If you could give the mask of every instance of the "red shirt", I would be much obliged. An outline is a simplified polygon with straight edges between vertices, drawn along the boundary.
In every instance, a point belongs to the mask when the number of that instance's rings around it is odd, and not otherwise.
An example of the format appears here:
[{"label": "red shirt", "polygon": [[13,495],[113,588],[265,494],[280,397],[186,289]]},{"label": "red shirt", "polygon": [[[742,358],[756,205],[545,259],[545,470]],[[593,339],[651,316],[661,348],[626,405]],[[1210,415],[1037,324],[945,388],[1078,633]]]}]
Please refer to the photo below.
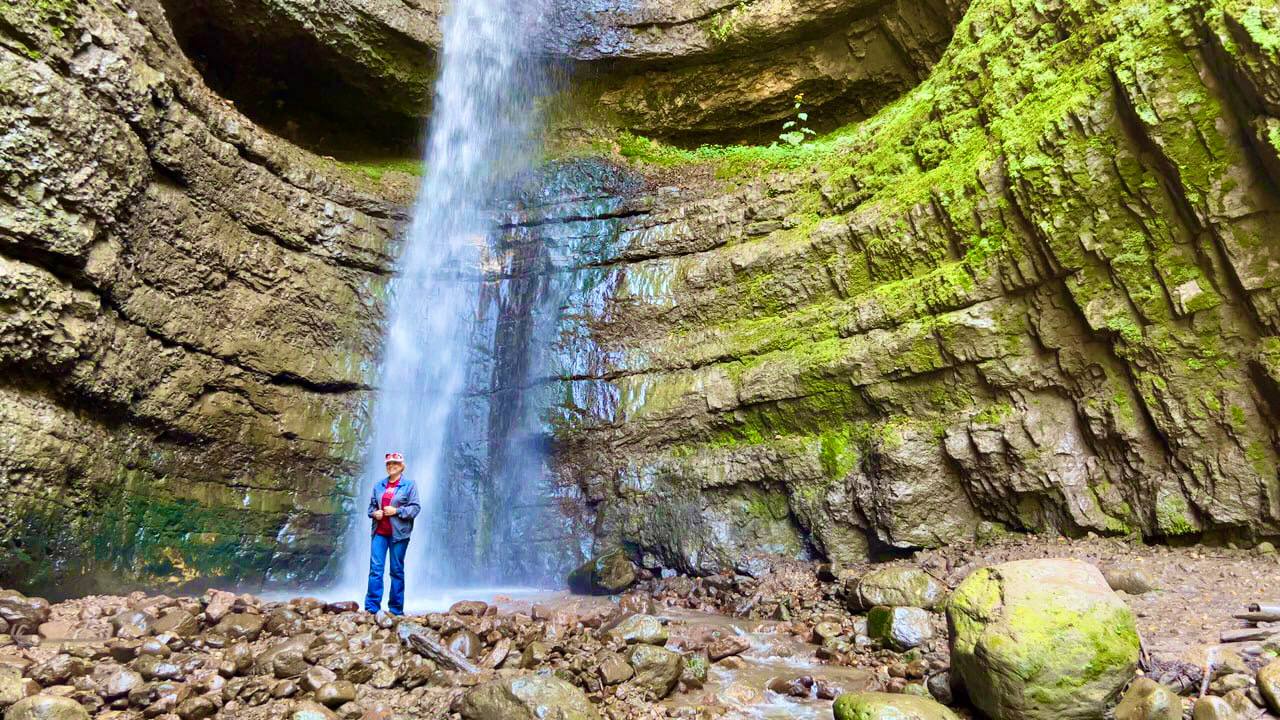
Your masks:
[{"label": "red shirt", "polygon": [[[380,508],[384,510],[390,505],[394,496],[399,483],[399,478],[394,483],[389,482],[381,498]],[[391,536],[393,532],[389,516],[384,516],[382,520],[378,521],[375,532],[379,535],[386,536]]]}]

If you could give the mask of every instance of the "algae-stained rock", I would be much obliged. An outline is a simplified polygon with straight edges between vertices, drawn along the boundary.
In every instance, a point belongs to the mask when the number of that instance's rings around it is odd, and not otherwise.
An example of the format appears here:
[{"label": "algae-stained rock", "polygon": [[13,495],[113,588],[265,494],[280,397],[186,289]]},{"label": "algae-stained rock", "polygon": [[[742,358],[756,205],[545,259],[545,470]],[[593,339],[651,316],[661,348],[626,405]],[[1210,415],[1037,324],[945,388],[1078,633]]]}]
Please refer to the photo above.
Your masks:
[{"label": "algae-stained rock", "polygon": [[5,720],[88,720],[90,716],[83,706],[71,698],[41,694],[22,699],[8,708],[4,716]]},{"label": "algae-stained rock", "polygon": [[1171,689],[1147,677],[1140,677],[1133,681],[1115,710],[1115,720],[1181,720],[1183,713],[1182,701],[1179,695]]},{"label": "algae-stained rock", "polygon": [[1280,658],[1270,662],[1259,670],[1256,677],[1257,685],[1269,709],[1274,713],[1280,714]]},{"label": "algae-stained rock", "polygon": [[977,570],[960,583],[947,604],[953,671],[959,673],[973,703],[993,720],[1056,720],[1062,718],[1099,718],[1133,676],[1137,666],[1139,647],[1134,614],[1110,588],[1096,567],[1073,559],[1020,560]]},{"label": "algae-stained rock", "polygon": [[873,692],[842,694],[836,699],[833,709],[835,720],[959,720],[959,716],[945,706],[931,699],[914,695]]},{"label": "algae-stained rock", "polygon": [[897,567],[874,570],[857,579],[851,599],[856,603],[855,609],[867,609],[877,606],[900,606],[933,609],[945,599],[946,591],[942,584],[921,569],[908,567]]},{"label": "algae-stained rock", "polygon": [[0,709],[5,708],[28,696],[27,688],[20,669],[13,667],[0,667]]},{"label": "algae-stained rock", "polygon": [[635,671],[634,683],[657,698],[664,698],[674,690],[683,671],[683,658],[679,653],[652,645],[635,645],[628,653],[627,660]]},{"label": "algae-stained rock", "polygon": [[879,606],[872,609],[867,615],[868,634],[872,639],[881,641],[893,649],[903,651],[915,648],[933,637],[930,613],[920,608]]},{"label": "algae-stained rock", "polygon": [[568,586],[573,593],[587,595],[611,594],[621,592],[632,585],[636,578],[636,567],[620,549],[600,556],[584,563],[570,573],[567,579]]},{"label": "algae-stained rock", "polygon": [[710,661],[707,655],[701,652],[694,651],[683,654],[684,667],[683,667],[680,680],[687,689],[697,689],[703,687],[707,680]]},{"label": "algae-stained rock", "polygon": [[461,714],[464,720],[540,720],[544,718],[558,718],[562,720],[599,720],[600,716],[583,692],[575,686],[557,677],[537,675],[523,675],[516,677],[495,680],[478,686],[466,692],[461,701]]}]

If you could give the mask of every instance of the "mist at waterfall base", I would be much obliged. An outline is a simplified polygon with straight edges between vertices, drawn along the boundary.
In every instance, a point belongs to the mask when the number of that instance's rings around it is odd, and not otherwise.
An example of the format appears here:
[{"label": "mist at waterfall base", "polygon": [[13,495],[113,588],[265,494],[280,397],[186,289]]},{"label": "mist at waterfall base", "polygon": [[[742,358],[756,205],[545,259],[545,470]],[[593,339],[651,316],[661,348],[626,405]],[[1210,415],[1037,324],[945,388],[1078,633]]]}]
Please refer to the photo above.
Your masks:
[{"label": "mist at waterfall base", "polygon": [[[483,306],[494,299],[490,242],[499,231],[493,212],[507,183],[531,167],[536,156],[537,100],[547,89],[548,71],[535,54],[544,18],[542,3],[526,0],[452,0],[443,22],[443,45],[424,155],[425,170],[391,291],[390,316],[367,461],[354,498],[351,526],[342,548],[340,581],[330,594],[347,599],[362,598],[367,580],[370,537],[366,506],[373,484],[384,475],[383,452],[398,451],[406,455],[406,477],[417,483],[422,507],[406,557],[406,610],[435,609],[463,596],[519,592],[519,588],[497,586],[517,582],[526,586],[548,581],[537,569],[496,562],[493,550],[503,542],[520,542],[513,535],[514,514],[532,511],[521,499],[524,484],[538,484],[545,467],[538,447],[536,414],[528,403],[499,398],[497,365],[507,367],[476,339],[503,332]],[[528,374],[531,351],[525,348],[516,367]]]}]

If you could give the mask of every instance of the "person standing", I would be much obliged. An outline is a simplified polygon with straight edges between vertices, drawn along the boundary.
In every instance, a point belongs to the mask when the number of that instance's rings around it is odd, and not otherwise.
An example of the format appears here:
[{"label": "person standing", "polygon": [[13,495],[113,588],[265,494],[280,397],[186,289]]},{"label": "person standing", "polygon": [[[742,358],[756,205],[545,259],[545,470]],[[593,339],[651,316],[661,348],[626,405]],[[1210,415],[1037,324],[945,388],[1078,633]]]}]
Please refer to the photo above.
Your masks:
[{"label": "person standing", "polygon": [[405,582],[404,567],[405,556],[416,517],[420,511],[419,496],[415,483],[403,476],[405,467],[403,454],[392,452],[384,455],[387,476],[374,485],[369,501],[368,514],[372,521],[372,534],[370,568],[365,609],[373,614],[380,611],[383,599],[384,573],[388,556],[390,559],[390,595],[387,610],[393,615],[403,615]]}]

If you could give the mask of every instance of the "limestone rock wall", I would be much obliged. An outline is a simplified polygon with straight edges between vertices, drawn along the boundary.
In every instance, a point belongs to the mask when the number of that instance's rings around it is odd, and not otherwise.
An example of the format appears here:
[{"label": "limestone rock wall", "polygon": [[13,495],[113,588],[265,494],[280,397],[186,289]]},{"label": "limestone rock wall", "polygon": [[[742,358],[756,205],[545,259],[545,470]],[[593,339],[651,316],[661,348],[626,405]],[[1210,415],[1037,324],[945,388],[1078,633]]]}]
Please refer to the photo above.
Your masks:
[{"label": "limestone rock wall", "polygon": [[650,144],[624,148],[638,187],[605,216],[616,226],[596,237],[594,301],[569,307],[563,341],[577,359],[559,375],[557,470],[600,545],[622,544],[652,566],[712,572],[759,548],[849,560],[973,538],[1006,530],[1250,541],[1280,534],[1277,422],[1280,417],[1280,199],[1277,154],[1280,150],[1280,15],[1267,3],[1215,0],[1176,3],[984,0],[970,6],[946,52],[923,83],[871,118],[797,150],[732,148],[698,154]]},{"label": "limestone rock wall", "polygon": [[[618,3],[584,0],[559,5],[573,18],[549,49],[573,69],[555,131],[588,140],[518,191],[491,248],[481,322],[493,344],[479,345],[463,421],[476,432],[456,449],[449,481],[461,500],[446,529],[477,562],[506,562],[509,577],[541,577],[595,547],[622,545],[650,566],[712,572],[758,550],[850,560],[1014,530],[1243,541],[1280,536],[1277,424],[1280,401],[1280,16],[1259,0],[928,0],[782,0]],[[305,136],[315,146],[411,128],[391,143],[407,153],[433,69],[440,6],[433,2],[245,0],[78,2],[23,0],[0,8],[0,582],[82,589],[137,582],[305,581],[325,574],[361,453],[387,284],[413,179],[391,173],[380,182],[258,129],[280,83],[304,91],[280,106],[300,121],[325,102],[347,108]],[[775,134],[802,92],[822,137],[803,144],[680,150],[629,133],[688,140]],[[268,66],[223,67],[209,48],[267,46],[282,53],[312,53],[277,77]],[[226,90],[263,80],[244,113],[205,84]],[[549,457],[553,485],[530,484]]]},{"label": "limestone rock wall", "polygon": [[59,593],[149,582],[300,580],[314,578],[330,560],[348,485],[356,470],[394,236],[412,185],[379,184],[265,135],[209,90],[181,53],[158,2],[92,3],[33,1],[0,6],[0,408],[0,585],[53,586]]},{"label": "limestone rock wall", "polygon": [[[519,31],[532,33],[539,24],[547,29],[540,41],[551,64],[560,70],[567,109],[560,122],[568,126],[598,122],[666,138],[730,140],[776,136],[776,121],[794,113],[795,96],[803,94],[806,107],[827,126],[868,115],[919,82],[941,54],[968,0],[638,0],[542,0],[525,5],[531,16]],[[418,118],[428,114],[441,39],[442,3],[432,0],[164,0],[184,43],[203,56],[227,93],[240,95],[264,115],[271,115],[262,96],[299,102],[292,115],[334,114],[342,124],[387,123],[390,117]]]}]

